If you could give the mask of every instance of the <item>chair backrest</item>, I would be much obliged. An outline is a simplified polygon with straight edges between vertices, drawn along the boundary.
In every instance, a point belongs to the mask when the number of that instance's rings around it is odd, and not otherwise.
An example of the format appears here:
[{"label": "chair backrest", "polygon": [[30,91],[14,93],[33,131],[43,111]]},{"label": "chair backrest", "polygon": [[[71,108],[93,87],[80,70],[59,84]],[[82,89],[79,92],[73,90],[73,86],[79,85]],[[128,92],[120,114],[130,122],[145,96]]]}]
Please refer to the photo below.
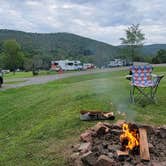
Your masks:
[{"label": "chair backrest", "polygon": [[132,74],[132,82],[135,83],[135,82],[139,83],[143,82],[141,83],[145,83],[151,80],[152,80],[151,74],[152,72],[152,66],[150,65],[145,65],[141,66],[132,66],[130,70],[131,70]]}]

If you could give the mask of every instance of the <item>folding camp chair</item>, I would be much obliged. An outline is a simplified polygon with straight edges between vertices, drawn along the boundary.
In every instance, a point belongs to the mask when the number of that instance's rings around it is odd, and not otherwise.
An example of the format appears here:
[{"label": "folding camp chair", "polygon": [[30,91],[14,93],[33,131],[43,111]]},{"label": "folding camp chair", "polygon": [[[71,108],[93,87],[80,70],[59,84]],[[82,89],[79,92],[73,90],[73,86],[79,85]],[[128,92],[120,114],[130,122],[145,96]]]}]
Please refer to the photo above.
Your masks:
[{"label": "folding camp chair", "polygon": [[129,77],[126,78],[130,80],[131,80],[130,97],[130,101],[133,103],[141,101],[143,98],[143,97],[148,99],[150,101],[154,103],[156,103],[156,94],[158,86],[161,80],[164,76],[165,75],[156,75],[152,74],[152,67],[151,65],[147,65],[145,66],[132,66],[130,69],[132,76],[131,74],[131,78]]}]

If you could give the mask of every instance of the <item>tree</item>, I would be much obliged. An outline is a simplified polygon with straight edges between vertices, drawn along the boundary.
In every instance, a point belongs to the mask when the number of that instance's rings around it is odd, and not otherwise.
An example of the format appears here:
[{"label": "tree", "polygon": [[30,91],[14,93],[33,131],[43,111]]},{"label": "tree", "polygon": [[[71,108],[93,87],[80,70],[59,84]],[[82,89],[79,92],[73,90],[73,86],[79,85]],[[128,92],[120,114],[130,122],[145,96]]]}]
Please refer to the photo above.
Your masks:
[{"label": "tree", "polygon": [[32,62],[32,71],[33,75],[37,75],[39,71],[39,70],[42,66],[42,62],[43,64],[41,57],[39,55],[35,55],[34,57],[33,55]]},{"label": "tree", "polygon": [[159,63],[166,63],[166,50],[160,49],[157,53],[157,54],[154,58],[153,56],[152,62],[156,64]]},{"label": "tree", "polygon": [[24,65],[23,66],[25,71],[31,71],[32,69],[32,59],[30,58],[25,57],[24,60]]},{"label": "tree", "polygon": [[122,44],[127,46],[129,48],[131,55],[132,60],[134,60],[136,48],[143,46],[143,41],[145,40],[145,36],[141,31],[139,28],[139,24],[135,25],[134,24],[132,25],[125,30],[126,34],[126,38],[120,38]]},{"label": "tree", "polygon": [[16,40],[6,40],[3,45],[4,51],[4,61],[5,67],[9,69],[15,73],[15,70],[18,68],[22,68],[23,66],[23,59],[24,55],[19,44],[18,44]]}]

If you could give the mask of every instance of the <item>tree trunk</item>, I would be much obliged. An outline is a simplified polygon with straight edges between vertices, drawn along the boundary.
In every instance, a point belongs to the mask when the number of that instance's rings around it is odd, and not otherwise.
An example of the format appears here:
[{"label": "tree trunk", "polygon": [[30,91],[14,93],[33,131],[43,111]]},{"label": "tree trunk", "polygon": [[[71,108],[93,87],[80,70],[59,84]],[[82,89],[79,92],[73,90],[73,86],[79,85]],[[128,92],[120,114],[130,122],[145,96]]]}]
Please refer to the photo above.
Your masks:
[{"label": "tree trunk", "polygon": [[132,61],[134,61],[134,57],[135,51],[134,50],[134,46],[131,46],[131,55]]}]

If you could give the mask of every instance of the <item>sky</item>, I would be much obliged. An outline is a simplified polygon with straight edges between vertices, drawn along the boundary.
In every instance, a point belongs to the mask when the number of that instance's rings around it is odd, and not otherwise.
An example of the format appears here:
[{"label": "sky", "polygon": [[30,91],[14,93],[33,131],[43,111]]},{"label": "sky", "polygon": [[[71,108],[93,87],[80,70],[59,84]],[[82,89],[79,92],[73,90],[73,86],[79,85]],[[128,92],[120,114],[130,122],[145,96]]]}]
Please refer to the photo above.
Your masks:
[{"label": "sky", "polygon": [[105,42],[114,45],[119,45],[121,41],[119,40],[121,37],[125,37],[125,29],[133,24],[140,24],[140,28],[145,35],[146,39],[144,44],[165,43],[166,45],[166,0],[0,0],[0,29],[8,29],[19,30],[27,32],[49,33],[64,32],[73,33],[82,36]]}]

